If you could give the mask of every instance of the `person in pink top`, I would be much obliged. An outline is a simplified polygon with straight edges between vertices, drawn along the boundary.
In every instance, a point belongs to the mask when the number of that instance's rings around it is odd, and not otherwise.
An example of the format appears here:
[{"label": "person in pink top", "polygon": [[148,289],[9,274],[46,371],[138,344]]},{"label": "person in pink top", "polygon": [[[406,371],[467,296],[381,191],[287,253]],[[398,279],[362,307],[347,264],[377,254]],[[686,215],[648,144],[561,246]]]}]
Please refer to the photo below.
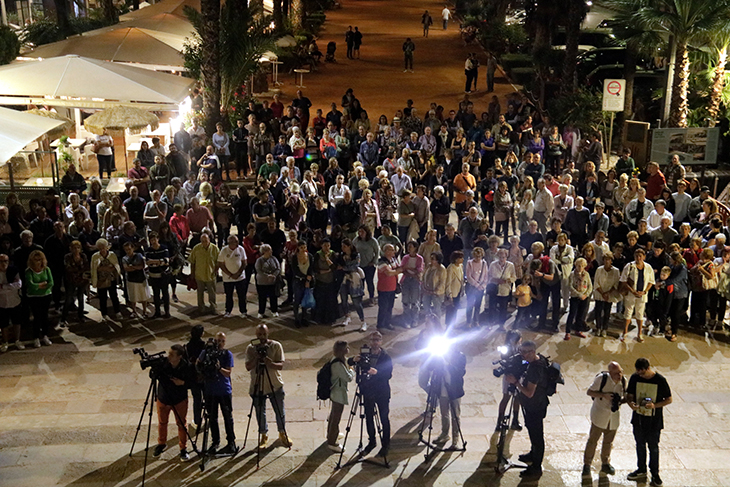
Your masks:
[{"label": "person in pink top", "polygon": [[193,236],[189,246],[192,248],[199,242],[200,234],[205,228],[209,228],[213,233],[213,218],[208,208],[200,205],[197,198],[193,198],[191,201],[191,208],[187,211],[186,216],[190,230]]},{"label": "person in pink top", "polygon": [[403,312],[404,318],[403,323],[405,328],[410,328],[414,326],[418,312],[418,305],[420,301],[421,279],[424,269],[424,260],[422,256],[418,254],[418,243],[414,240],[410,240],[407,245],[407,253],[402,260],[401,267],[403,274],[401,281]]}]

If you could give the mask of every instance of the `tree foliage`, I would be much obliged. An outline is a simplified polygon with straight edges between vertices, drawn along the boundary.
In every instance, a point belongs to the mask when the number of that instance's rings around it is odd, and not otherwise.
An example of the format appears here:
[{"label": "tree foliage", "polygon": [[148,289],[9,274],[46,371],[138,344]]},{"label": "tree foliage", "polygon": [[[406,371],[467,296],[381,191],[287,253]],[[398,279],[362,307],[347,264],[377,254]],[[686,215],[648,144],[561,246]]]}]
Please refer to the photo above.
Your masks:
[{"label": "tree foliage", "polygon": [[597,132],[599,127],[604,121],[604,114],[602,111],[602,95],[585,88],[580,88],[575,91],[550,100],[547,103],[551,121],[560,126],[570,125],[578,128],[583,132]]},{"label": "tree foliage", "polygon": [[0,65],[8,64],[14,60],[19,54],[21,44],[19,39],[15,32],[7,26],[0,25]]}]

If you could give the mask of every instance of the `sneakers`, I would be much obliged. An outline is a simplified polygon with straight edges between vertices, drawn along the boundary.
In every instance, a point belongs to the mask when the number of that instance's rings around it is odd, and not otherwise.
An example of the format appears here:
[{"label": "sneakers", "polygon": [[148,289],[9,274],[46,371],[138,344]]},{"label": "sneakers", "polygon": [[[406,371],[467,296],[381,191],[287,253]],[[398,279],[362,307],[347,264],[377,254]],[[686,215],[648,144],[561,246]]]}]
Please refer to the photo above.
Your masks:
[{"label": "sneakers", "polygon": [[601,468],[600,472],[609,475],[614,475],[615,473],[615,469],[612,465],[608,464],[603,464]]},{"label": "sneakers", "polygon": [[510,427],[511,430],[520,431],[522,431],[523,428],[521,424],[517,421],[513,421]]},{"label": "sneakers", "polygon": [[41,339],[41,343],[44,345],[48,346],[52,345],[52,343],[50,339],[46,336],[43,336]]},{"label": "sneakers", "polygon": [[651,479],[650,485],[653,487],[659,487],[663,486],[663,483],[661,479],[658,474],[652,474]]},{"label": "sneakers", "polygon": [[16,340],[15,345],[16,349],[21,350],[25,350],[26,347],[25,346],[20,340]]},{"label": "sneakers", "polygon": [[107,315],[103,315],[102,317],[102,321],[112,321],[110,317]]},{"label": "sneakers", "polygon": [[622,342],[626,341],[625,340],[625,337],[623,333],[621,333],[619,337],[619,341]]},{"label": "sneakers", "polygon": [[527,454],[522,454],[518,456],[518,460],[521,462],[526,463],[532,463],[533,460],[532,459],[531,453],[525,453]]},{"label": "sneakers", "polygon": [[208,448],[207,453],[209,455],[214,455],[216,454],[219,447],[219,443],[214,443]]},{"label": "sneakers", "polygon": [[280,433],[279,431],[279,439],[284,446],[288,448],[292,448],[292,443],[287,434],[285,431],[281,431]]},{"label": "sneakers", "polygon": [[4,353],[8,351],[9,344],[6,342],[5,342],[0,345],[0,353]]},{"label": "sneakers", "polygon": [[34,348],[41,348],[41,344],[40,339],[36,338],[33,343]]},{"label": "sneakers", "polygon": [[645,480],[647,476],[647,471],[635,470],[627,475],[627,479],[632,481],[639,480]]},{"label": "sneakers", "polygon": [[536,467],[530,466],[524,470],[520,473],[520,477],[525,478],[537,478],[541,476],[542,474],[542,468],[540,467]]},{"label": "sneakers", "polygon": [[156,457],[160,456],[163,451],[165,450],[166,446],[165,444],[157,444],[153,452],[153,456]]},{"label": "sneakers", "polygon": [[336,453],[343,453],[344,451],[342,445],[338,444],[332,445],[328,444],[327,447],[332,451]]},{"label": "sneakers", "polygon": [[260,435],[259,446],[259,448],[265,448],[267,444],[268,440],[268,435],[265,433]]},{"label": "sneakers", "polygon": [[228,443],[225,447],[217,452],[218,455],[234,455],[238,452],[238,448],[236,447],[235,443]]},{"label": "sneakers", "polygon": [[585,477],[590,477],[591,475],[591,466],[589,465],[584,465],[582,471],[582,476]]},{"label": "sneakers", "polygon": [[388,452],[388,448],[386,447],[382,447],[376,455],[378,457],[383,457],[383,458],[387,457]]},{"label": "sneakers", "polygon": [[361,454],[363,456],[368,455],[371,451],[375,449],[376,445],[376,444],[375,440],[371,440],[365,447],[362,451]]},{"label": "sneakers", "polygon": [[368,328],[368,324],[365,322],[363,322],[360,327],[359,330],[361,332],[366,332]]},{"label": "sneakers", "polygon": [[182,462],[185,462],[190,460],[190,457],[186,449],[184,449],[180,451],[179,457]]},{"label": "sneakers", "polygon": [[69,326],[67,321],[66,320],[62,320],[57,324],[56,329],[59,330],[67,329],[68,327]]},{"label": "sneakers", "polygon": [[263,319],[264,317],[261,313],[257,313],[257,319]]},{"label": "sneakers", "polygon": [[226,312],[223,316],[223,318],[230,318],[232,317],[232,313],[230,312]]},{"label": "sneakers", "polygon": [[273,315],[273,317],[279,317],[279,313],[278,312],[274,312]]},{"label": "sneakers", "polygon": [[345,320],[342,322],[341,326],[349,326],[351,323],[351,319],[348,315]]}]

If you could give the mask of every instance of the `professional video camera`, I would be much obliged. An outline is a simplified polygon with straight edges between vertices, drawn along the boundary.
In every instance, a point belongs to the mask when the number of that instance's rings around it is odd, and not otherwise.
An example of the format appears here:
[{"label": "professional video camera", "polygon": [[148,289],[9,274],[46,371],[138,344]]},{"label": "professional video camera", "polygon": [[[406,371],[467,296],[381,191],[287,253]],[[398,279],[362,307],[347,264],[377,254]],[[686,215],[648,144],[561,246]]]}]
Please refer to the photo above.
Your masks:
[{"label": "professional video camera", "polygon": [[198,362],[198,368],[205,378],[214,378],[219,369],[219,361],[223,355],[223,351],[219,349],[218,343],[215,338],[209,338],[205,346],[205,353],[203,357],[203,360]]},{"label": "professional video camera", "polygon": [[356,372],[358,381],[364,378],[366,380],[370,378],[368,372],[372,365],[372,360],[371,349],[368,344],[363,344],[360,349],[360,360],[356,364]]},{"label": "professional video camera", "polygon": [[161,370],[167,360],[166,353],[167,352],[163,351],[150,355],[144,349],[140,347],[132,350],[134,354],[140,355],[140,365],[142,370],[149,368],[151,368],[150,373],[151,376],[156,376]]},{"label": "professional video camera", "polygon": [[250,343],[254,346],[256,351],[261,359],[264,359],[267,355],[269,347],[268,341],[264,341],[260,339],[253,339]]},{"label": "professional video camera", "polygon": [[612,393],[612,395],[611,412],[615,412],[618,411],[622,401],[622,398],[620,394],[616,393]]},{"label": "professional video camera", "polygon": [[519,378],[525,373],[528,363],[524,360],[519,352],[515,353],[508,347],[498,347],[502,357],[498,360],[493,362],[493,365],[498,365],[493,371],[494,376],[498,378],[506,374]]}]

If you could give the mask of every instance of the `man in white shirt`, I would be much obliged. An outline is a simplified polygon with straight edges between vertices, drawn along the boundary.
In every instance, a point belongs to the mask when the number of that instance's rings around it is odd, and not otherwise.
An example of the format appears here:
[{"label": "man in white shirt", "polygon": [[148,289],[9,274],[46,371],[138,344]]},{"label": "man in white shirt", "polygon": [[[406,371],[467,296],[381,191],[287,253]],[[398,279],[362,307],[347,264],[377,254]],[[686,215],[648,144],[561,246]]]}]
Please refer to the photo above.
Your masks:
[{"label": "man in white shirt", "polygon": [[610,475],[615,474],[615,469],[609,464],[613,441],[620,423],[620,414],[619,410],[620,404],[624,402],[624,397],[626,389],[626,381],[621,366],[616,362],[611,362],[608,366],[608,371],[597,375],[588,389],[586,394],[594,400],[590,411],[591,425],[589,435],[584,454],[584,464],[582,474],[585,478],[591,475],[591,467],[598,441],[603,436],[601,455],[601,472]]},{"label": "man in white shirt", "polygon": [[247,288],[249,283],[245,271],[247,264],[245,249],[239,245],[238,238],[234,235],[228,236],[228,245],[220,251],[217,261],[218,267],[222,272],[225,293],[226,297],[224,318],[228,318],[232,317],[233,305],[233,294],[235,289],[238,296],[239,304],[239,310],[243,318],[247,316],[246,303]]},{"label": "man in white shirt", "polygon": [[675,202],[675,211],[673,217],[673,226],[677,231],[682,223],[689,220],[689,209],[692,197],[685,192],[687,187],[685,180],[680,180],[677,184],[677,192],[673,193],[672,197]]},{"label": "man in white shirt", "polygon": [[413,190],[411,179],[407,174],[404,174],[403,166],[399,166],[396,168],[396,172],[391,178],[391,183],[396,194],[400,197],[406,190],[411,191]]},{"label": "man in white shirt", "polygon": [[446,30],[448,25],[448,21],[449,21],[451,17],[451,13],[448,7],[446,5],[442,11],[443,29],[444,30]]},{"label": "man in white shirt", "polygon": [[534,219],[538,224],[538,231],[544,235],[548,232],[547,224],[552,214],[554,206],[554,197],[546,188],[545,180],[541,178],[537,183],[537,187],[538,189],[534,199]]},{"label": "man in white shirt", "polygon": [[654,209],[649,215],[648,220],[647,218],[648,227],[647,231],[650,233],[659,228],[661,224],[661,220],[666,216],[673,220],[673,215],[669,211],[665,209],[666,205],[665,201],[659,198],[654,205]]},{"label": "man in white shirt", "polygon": [[601,230],[596,232],[594,239],[590,242],[594,249],[595,257],[596,262],[601,263],[603,262],[603,255],[610,250],[609,244],[605,240],[606,236],[605,231]]},{"label": "man in white shirt", "polygon": [[619,340],[623,342],[628,333],[628,329],[633,315],[637,322],[637,334],[636,341],[643,342],[642,330],[646,304],[648,300],[648,291],[655,283],[655,277],[653,268],[647,263],[644,262],[645,258],[645,251],[639,247],[634,253],[635,261],[628,264],[624,267],[619,281],[626,284],[628,292],[624,299],[624,311],[625,325],[624,332],[620,335]]}]

